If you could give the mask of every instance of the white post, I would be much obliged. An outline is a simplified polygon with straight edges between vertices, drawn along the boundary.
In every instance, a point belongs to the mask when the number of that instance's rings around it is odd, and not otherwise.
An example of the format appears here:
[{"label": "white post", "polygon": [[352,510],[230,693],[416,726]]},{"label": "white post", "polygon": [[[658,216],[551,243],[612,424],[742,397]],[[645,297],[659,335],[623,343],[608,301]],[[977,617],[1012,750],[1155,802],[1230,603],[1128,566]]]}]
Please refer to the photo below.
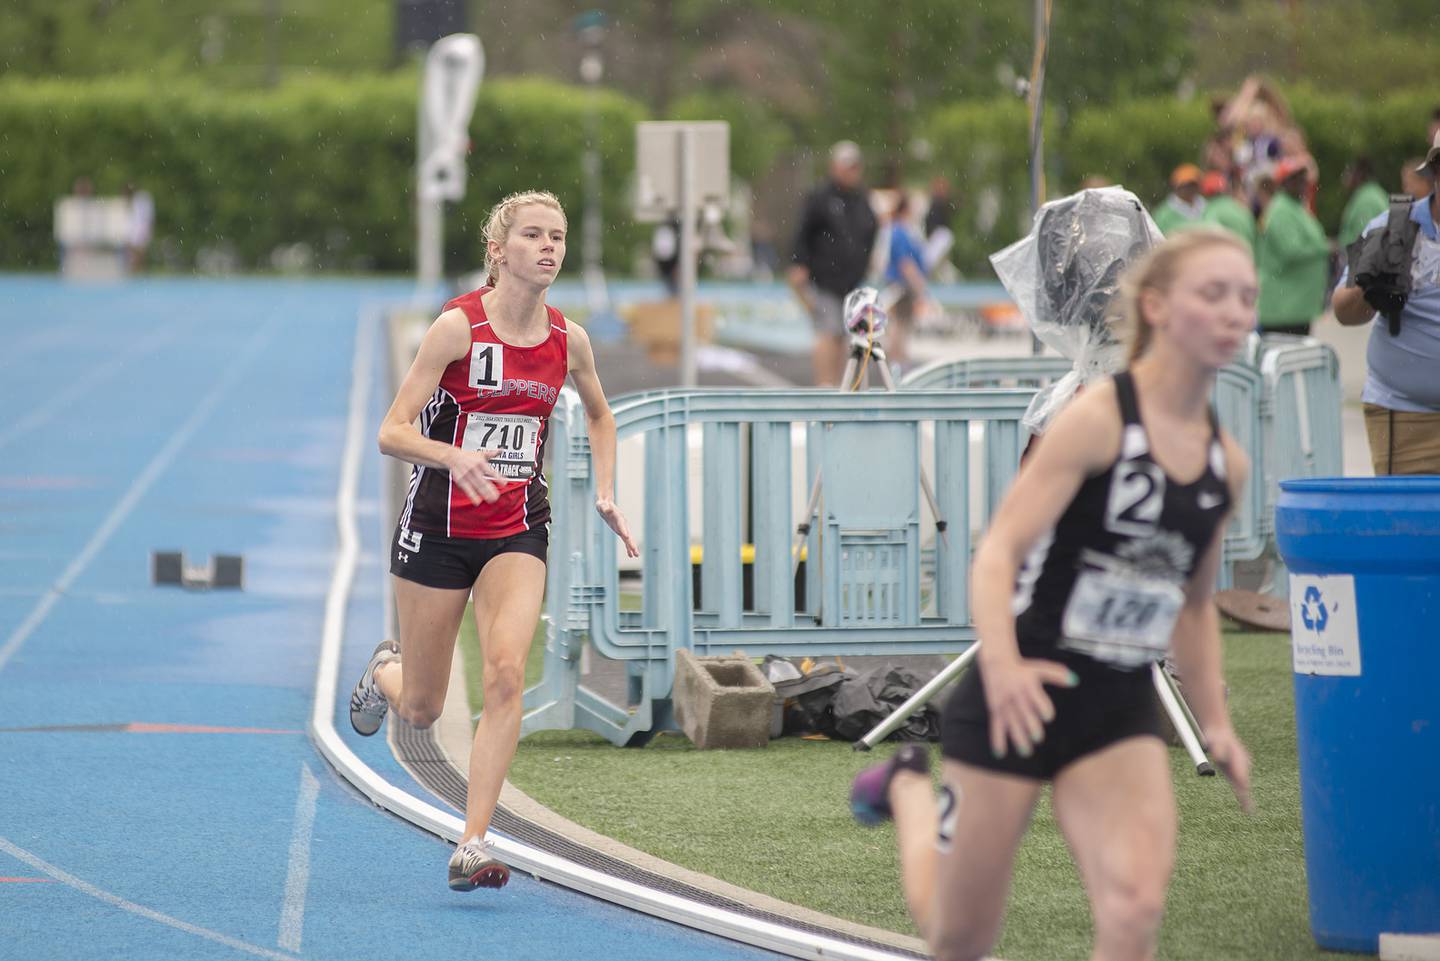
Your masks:
[{"label": "white post", "polygon": [[679,127],[679,204],[681,225],[680,240],[679,288],[681,307],[681,331],[680,378],[681,386],[689,387],[697,385],[697,374],[695,346],[695,308],[698,262],[696,219],[698,207],[695,196],[694,142],[695,132],[691,124]]},{"label": "white post", "polygon": [[427,290],[439,284],[442,278],[443,262],[442,242],[443,236],[443,216],[442,201],[437,198],[428,199],[421,195],[417,199],[416,221],[417,225],[417,284],[420,289]]},{"label": "white post", "polygon": [[418,290],[424,291],[440,283],[443,273],[443,202],[462,199],[465,191],[466,157],[469,145],[468,130],[484,68],[485,57],[479,38],[472,34],[456,34],[439,39],[428,51],[422,76],[419,102],[416,196],[417,254],[416,266]]}]

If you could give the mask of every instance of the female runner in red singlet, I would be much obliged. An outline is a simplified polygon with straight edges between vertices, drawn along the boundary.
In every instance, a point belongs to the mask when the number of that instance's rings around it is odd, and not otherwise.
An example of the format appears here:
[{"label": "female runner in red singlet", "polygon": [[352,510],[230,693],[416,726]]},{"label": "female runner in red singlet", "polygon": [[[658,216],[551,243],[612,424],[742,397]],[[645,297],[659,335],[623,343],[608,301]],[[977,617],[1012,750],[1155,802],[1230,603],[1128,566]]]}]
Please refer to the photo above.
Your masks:
[{"label": "female runner in red singlet", "polygon": [[390,554],[401,641],[381,641],[351,696],[351,722],[361,735],[375,734],[391,706],[409,723],[423,729],[434,723],[443,707],[457,632],[468,599],[472,597],[483,660],[484,704],[470,755],[465,832],[449,864],[449,886],[456,890],[504,886],[510,871],[488,851],[484,838],[519,738],[525,663],[544,596],[550,510],[542,467],[549,416],[568,373],[584,405],[593,460],[597,509],[633,558],[639,554],[613,496],[616,444],[615,423],[598,379],[588,335],[544,302],[565,256],[567,221],[558,200],[546,191],[509,195],[494,208],[485,227],[487,286],[452,300],[428,330],[379,432],[380,450],[414,465]]}]

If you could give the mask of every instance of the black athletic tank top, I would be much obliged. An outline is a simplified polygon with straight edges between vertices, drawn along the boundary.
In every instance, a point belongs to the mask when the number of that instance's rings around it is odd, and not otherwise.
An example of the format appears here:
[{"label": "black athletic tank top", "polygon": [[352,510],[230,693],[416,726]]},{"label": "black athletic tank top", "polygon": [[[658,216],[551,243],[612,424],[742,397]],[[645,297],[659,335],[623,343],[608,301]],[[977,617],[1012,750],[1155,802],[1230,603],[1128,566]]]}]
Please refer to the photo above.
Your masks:
[{"label": "black athletic tank top", "polygon": [[1214,411],[1210,410],[1211,438],[1205,471],[1192,483],[1178,484],[1154,460],[1141,419],[1132,375],[1126,370],[1113,378],[1123,426],[1120,454],[1108,469],[1086,479],[1052,530],[1033,549],[1018,578],[1014,604],[1018,642],[1024,656],[1053,656],[1064,652],[1120,669],[1137,669],[1166,654],[1185,586],[1230,505],[1224,452]]}]

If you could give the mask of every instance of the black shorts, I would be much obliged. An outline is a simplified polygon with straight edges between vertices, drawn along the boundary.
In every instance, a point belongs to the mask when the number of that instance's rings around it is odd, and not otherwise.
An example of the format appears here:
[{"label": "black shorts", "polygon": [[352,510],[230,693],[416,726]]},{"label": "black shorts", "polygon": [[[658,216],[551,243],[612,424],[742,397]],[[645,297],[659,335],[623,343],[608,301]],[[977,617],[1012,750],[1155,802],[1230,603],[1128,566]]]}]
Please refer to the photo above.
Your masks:
[{"label": "black shorts", "polygon": [[942,755],[982,769],[1040,780],[1052,780],[1065,766],[1121,740],[1135,736],[1166,737],[1166,724],[1149,668],[1128,672],[1099,665],[1083,670],[1072,664],[1081,679],[1076,688],[1045,687],[1057,714],[1045,729],[1045,736],[1029,758],[1021,757],[1010,744],[1006,754],[998,759],[991,754],[988,708],[984,696],[982,671],[978,663],[964,674],[947,701],[942,718]]},{"label": "black shorts", "polygon": [[397,525],[391,544],[390,571],[393,575],[428,587],[444,589],[471,589],[484,567],[491,559],[505,553],[521,553],[533,556],[545,563],[548,552],[548,525],[541,525],[508,537],[493,539],[448,537],[440,534],[404,531]]}]

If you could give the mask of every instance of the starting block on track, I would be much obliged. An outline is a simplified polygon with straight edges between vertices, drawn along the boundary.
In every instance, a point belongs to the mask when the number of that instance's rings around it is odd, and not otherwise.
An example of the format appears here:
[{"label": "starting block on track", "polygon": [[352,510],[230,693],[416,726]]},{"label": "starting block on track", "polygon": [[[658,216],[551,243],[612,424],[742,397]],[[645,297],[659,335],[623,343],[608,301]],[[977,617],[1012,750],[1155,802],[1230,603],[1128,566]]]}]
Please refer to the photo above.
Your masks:
[{"label": "starting block on track", "polygon": [[216,554],[199,564],[188,563],[182,551],[152,551],[152,583],[157,586],[172,585],[193,589],[232,588],[243,589],[243,557],[239,555]]}]

